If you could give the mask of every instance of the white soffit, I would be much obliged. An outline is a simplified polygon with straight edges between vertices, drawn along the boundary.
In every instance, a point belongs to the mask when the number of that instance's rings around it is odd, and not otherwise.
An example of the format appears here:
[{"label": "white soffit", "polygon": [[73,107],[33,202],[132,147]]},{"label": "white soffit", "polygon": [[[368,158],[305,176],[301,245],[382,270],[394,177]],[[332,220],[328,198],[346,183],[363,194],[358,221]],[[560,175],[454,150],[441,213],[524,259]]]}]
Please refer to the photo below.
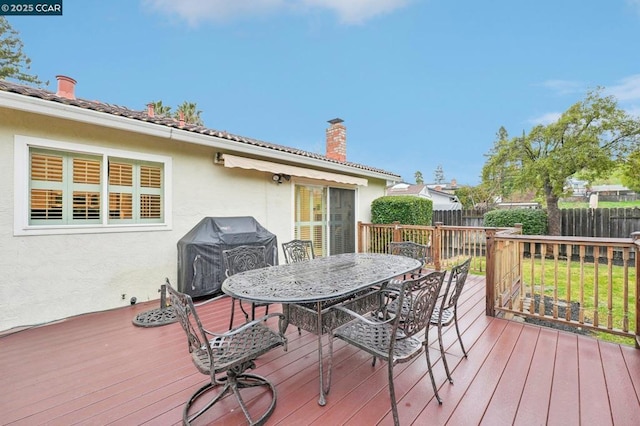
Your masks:
[{"label": "white soffit", "polygon": [[223,157],[225,167],[257,170],[277,174],[281,174],[327,181],[334,181],[339,183],[363,186],[368,186],[368,179],[310,169],[294,166],[260,160],[224,154]]}]

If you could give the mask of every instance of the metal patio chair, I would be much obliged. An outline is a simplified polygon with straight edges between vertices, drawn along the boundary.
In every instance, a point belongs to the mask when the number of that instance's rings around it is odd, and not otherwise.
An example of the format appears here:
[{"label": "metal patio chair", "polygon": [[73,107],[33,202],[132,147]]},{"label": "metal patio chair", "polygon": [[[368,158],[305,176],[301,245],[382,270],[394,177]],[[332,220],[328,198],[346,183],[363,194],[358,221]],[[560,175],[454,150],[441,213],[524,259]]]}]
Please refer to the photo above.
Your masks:
[{"label": "metal patio chair", "polygon": [[[412,241],[404,241],[400,242],[389,242],[389,248],[390,254],[403,256],[412,258],[421,261],[421,267],[412,272],[412,274],[419,274],[424,267],[431,256],[431,250],[430,246],[416,243]],[[404,278],[406,279],[410,277],[410,274],[406,274]]]},{"label": "metal patio chair", "polygon": [[[226,250],[223,250],[222,254],[225,267],[225,273],[226,277],[249,270],[267,267],[266,256],[266,250],[265,246],[255,246],[243,245]],[[268,304],[256,303],[251,303],[251,317],[243,306],[241,301],[237,300],[247,322],[250,317],[252,321],[255,317],[255,310],[256,306],[265,306],[265,314],[268,314]],[[235,303],[236,299],[232,297],[232,305],[229,329],[233,328],[233,324],[235,309]]]},{"label": "metal patio chair", "polygon": [[389,316],[375,314],[364,316],[338,305],[333,308],[347,313],[352,316],[353,320],[332,330],[329,342],[330,356],[329,360],[330,366],[333,350],[332,337],[336,337],[373,355],[373,365],[378,357],[388,363],[388,382],[393,416],[395,425],[399,425],[399,419],[393,379],[393,369],[396,364],[410,361],[424,351],[426,356],[427,366],[436,399],[440,405],[442,401],[439,396],[432,369],[428,347],[428,334],[430,322],[446,272],[433,272],[403,281],[398,289],[382,288],[381,293],[390,292],[395,293],[394,298],[385,298],[385,300],[392,300],[407,308]]},{"label": "metal patio chair", "polygon": [[467,353],[463,344],[458,324],[457,315],[457,304],[467,278],[472,258],[468,258],[467,260],[451,268],[445,289],[440,304],[435,307],[431,320],[431,324],[438,326],[438,337],[442,360],[444,365],[449,383],[453,382],[446,359],[442,336],[442,328],[454,323],[457,335],[457,339],[460,344],[462,350],[465,358],[467,357]]},{"label": "metal patio chair", "polygon": [[[246,372],[246,370],[255,368],[255,359],[273,349],[282,345],[286,351],[287,340],[283,334],[275,331],[265,324],[269,318],[278,317],[281,322],[284,318],[282,314],[274,313],[244,324],[224,333],[215,333],[204,329],[193,303],[191,296],[177,291],[171,285],[166,278],[166,287],[168,291],[170,303],[187,337],[188,350],[198,371],[209,376],[209,381],[190,397],[183,410],[183,423],[188,425],[195,419],[203,414],[230,393],[234,395],[250,425],[262,425],[273,412],[276,402],[276,390],[274,385],[264,377]],[[245,388],[252,388],[262,386],[271,393],[271,402],[264,412],[254,420],[245,403],[241,394]],[[211,400],[191,414],[192,408],[199,399],[213,390],[217,390]]]},{"label": "metal patio chair", "polygon": [[295,239],[288,242],[282,243],[283,251],[286,263],[292,263],[315,258],[313,247],[313,242],[310,240],[305,240]]},{"label": "metal patio chair", "polygon": [[[313,247],[313,242],[310,240],[305,240],[295,239],[288,242],[282,243],[283,252],[286,263],[294,263],[306,260],[310,260],[315,258]],[[290,310],[290,306],[283,306],[283,311],[288,317]],[[298,326],[298,332],[301,336],[301,328]]]}]

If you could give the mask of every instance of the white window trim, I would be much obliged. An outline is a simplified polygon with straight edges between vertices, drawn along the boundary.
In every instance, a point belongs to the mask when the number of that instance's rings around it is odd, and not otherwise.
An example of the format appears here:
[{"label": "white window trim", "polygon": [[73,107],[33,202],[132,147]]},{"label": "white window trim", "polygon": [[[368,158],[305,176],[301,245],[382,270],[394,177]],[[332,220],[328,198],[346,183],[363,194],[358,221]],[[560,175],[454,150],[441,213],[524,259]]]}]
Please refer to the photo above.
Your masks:
[{"label": "white window trim", "polygon": [[[166,231],[172,229],[172,161],[171,157],[145,153],[126,151],[95,146],[64,142],[19,135],[15,135],[14,140],[14,236],[33,235],[77,234],[152,231]],[[162,163],[164,170],[164,198],[163,206],[164,222],[148,224],[118,224],[108,223],[108,214],[103,216],[101,224],[72,225],[29,225],[29,154],[30,148],[37,148],[52,149],[67,152],[75,152],[102,156],[103,158],[116,157],[151,162]],[[107,182],[108,174],[104,171],[103,176],[103,197],[107,197],[108,186]],[[108,167],[107,162],[103,161],[103,171]]]}]

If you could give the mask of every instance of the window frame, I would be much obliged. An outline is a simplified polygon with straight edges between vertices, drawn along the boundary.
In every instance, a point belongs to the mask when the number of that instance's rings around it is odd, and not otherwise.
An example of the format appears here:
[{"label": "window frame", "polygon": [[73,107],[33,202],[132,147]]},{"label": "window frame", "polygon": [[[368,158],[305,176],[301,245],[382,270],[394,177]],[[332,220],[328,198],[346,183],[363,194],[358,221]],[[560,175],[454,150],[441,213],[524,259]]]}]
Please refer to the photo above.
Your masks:
[{"label": "window frame", "polygon": [[[114,149],[104,147],[65,142],[19,135],[15,135],[14,140],[14,235],[37,235],[123,232],[156,231],[172,230],[172,212],[170,207],[172,199],[172,158],[167,156]],[[30,224],[30,214],[29,210],[31,178],[30,173],[30,154],[32,149],[54,151],[58,151],[64,154],[86,156],[99,157],[101,162],[101,184],[100,197],[103,213],[98,223],[48,224]],[[108,168],[110,159],[116,159],[141,164],[149,163],[162,165],[161,179],[162,183],[160,192],[163,198],[161,202],[162,221],[148,223],[144,219],[124,222],[111,220],[108,209],[109,198]]]}]

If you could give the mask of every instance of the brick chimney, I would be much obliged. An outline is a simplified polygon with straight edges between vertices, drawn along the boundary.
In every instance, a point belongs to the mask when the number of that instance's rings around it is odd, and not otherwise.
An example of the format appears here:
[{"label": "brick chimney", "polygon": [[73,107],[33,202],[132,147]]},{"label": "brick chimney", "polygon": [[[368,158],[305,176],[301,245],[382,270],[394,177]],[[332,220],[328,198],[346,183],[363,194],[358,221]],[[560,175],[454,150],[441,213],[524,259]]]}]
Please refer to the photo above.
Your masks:
[{"label": "brick chimney", "polygon": [[339,118],[334,118],[336,119],[329,120],[330,126],[326,131],[326,155],[328,158],[342,162],[346,162],[346,127],[342,124],[343,120]]},{"label": "brick chimney", "polygon": [[154,105],[153,103],[148,103],[147,106],[147,113],[148,117],[152,118],[155,116]]},{"label": "brick chimney", "polygon": [[56,78],[58,81],[58,87],[56,95],[62,97],[69,99],[74,100],[76,99],[74,91],[75,91],[76,80],[66,76],[61,75],[57,75]]}]

